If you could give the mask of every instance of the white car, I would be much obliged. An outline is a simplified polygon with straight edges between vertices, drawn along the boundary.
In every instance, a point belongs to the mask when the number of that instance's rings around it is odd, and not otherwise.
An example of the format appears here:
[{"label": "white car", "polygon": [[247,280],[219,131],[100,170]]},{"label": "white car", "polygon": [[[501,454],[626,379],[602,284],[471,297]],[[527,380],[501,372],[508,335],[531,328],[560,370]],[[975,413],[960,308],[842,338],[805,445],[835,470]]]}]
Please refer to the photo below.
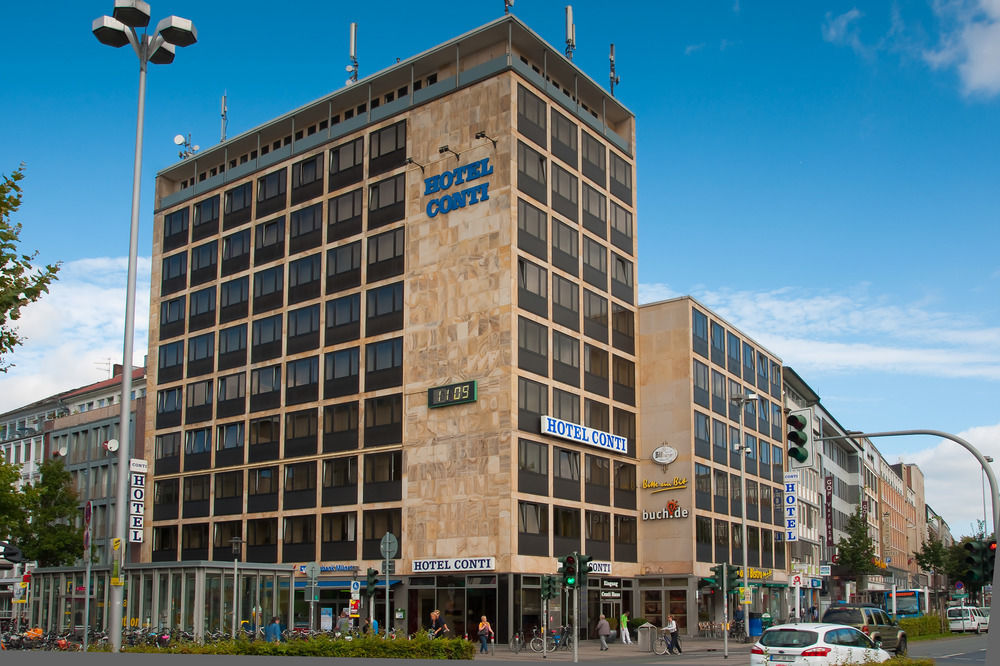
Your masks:
[{"label": "white car", "polygon": [[880,647],[861,631],[849,626],[825,623],[799,623],[773,626],[765,631],[751,650],[751,666],[773,666],[777,664],[792,666],[824,666],[828,665],[881,663],[890,659],[891,655]]},{"label": "white car", "polygon": [[980,633],[989,629],[989,616],[983,613],[981,609],[976,607],[963,607],[952,607],[947,609],[947,617],[950,631],[955,632],[973,631],[976,633]]}]

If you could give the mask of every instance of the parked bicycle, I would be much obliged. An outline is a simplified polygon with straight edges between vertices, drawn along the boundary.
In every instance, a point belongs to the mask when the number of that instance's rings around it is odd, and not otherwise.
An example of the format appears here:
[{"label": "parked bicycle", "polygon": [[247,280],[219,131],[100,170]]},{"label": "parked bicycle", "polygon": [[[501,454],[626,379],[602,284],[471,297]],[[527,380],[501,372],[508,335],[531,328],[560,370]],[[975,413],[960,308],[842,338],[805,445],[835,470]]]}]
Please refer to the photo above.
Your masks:
[{"label": "parked bicycle", "polygon": [[511,638],[509,642],[509,648],[514,654],[519,654],[524,647],[524,641],[522,637],[520,632],[515,632]]}]

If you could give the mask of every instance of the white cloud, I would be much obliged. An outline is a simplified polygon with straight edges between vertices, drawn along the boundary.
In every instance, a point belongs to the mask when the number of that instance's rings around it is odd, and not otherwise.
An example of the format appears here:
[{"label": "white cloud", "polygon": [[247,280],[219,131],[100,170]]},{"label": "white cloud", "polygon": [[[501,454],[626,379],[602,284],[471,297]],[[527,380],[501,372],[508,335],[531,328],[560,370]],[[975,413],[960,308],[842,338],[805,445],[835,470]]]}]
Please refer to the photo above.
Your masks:
[{"label": "white cloud", "polygon": [[[926,502],[946,520],[955,535],[971,534],[977,522],[983,520],[983,477],[981,466],[965,448],[949,440],[939,440],[934,446],[908,453],[907,460],[916,463],[924,474]],[[991,456],[996,460],[1000,460],[1000,424],[972,428],[957,435],[977,448],[982,454]],[[992,527],[992,505],[988,480],[986,486],[986,513],[989,526]]]},{"label": "white cloud", "polygon": [[934,69],[956,67],[966,95],[982,94],[990,97],[1000,93],[1000,0],[945,0],[934,3],[934,11],[942,26],[938,47],[923,51],[923,58]]},{"label": "white cloud", "polygon": [[[0,374],[0,412],[7,411],[54,394],[106,378],[108,373],[98,365],[121,362],[125,315],[127,258],[88,258],[64,264],[57,280],[39,301],[23,309],[16,328],[26,340],[8,359],[14,366],[5,374]],[[150,258],[140,258],[137,264],[134,347],[133,364],[142,364],[147,347],[150,282]]]},{"label": "white cloud", "polygon": [[860,37],[860,33],[857,23],[863,15],[856,7],[842,14],[835,16],[828,12],[825,16],[825,21],[821,29],[824,41],[840,45],[847,45],[858,54],[866,57],[871,54],[871,49],[863,44]]},{"label": "white cloud", "polygon": [[686,56],[692,54],[701,50],[705,47],[705,43],[699,43],[697,44],[692,44],[685,47],[684,53]]}]

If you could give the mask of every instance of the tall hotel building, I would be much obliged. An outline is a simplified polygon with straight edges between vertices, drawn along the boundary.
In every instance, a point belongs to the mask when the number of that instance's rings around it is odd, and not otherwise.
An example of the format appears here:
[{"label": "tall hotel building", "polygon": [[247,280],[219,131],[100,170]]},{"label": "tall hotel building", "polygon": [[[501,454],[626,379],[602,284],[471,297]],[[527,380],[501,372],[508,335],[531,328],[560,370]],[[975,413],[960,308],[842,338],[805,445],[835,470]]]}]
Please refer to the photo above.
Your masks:
[{"label": "tall hotel building", "polygon": [[[598,564],[581,607],[581,627],[599,614],[632,607],[638,565],[636,333],[635,118],[623,105],[512,15],[503,17],[162,170],[157,177],[150,326],[149,437],[154,501],[147,503],[144,562],[233,561],[231,540],[242,539],[242,562],[321,565],[319,606],[347,607],[351,579],[364,579],[367,566],[383,570],[380,542],[388,531],[397,539],[390,602],[396,625],[413,632],[438,607],[455,634],[472,632],[481,614],[494,620],[499,638],[540,621],[540,575],[556,573],[558,556],[574,551],[589,552]],[[289,611],[288,624],[309,621],[300,574],[294,597],[243,590],[239,618]],[[169,597],[188,598],[188,577],[173,576]],[[566,598],[552,604],[557,620],[565,618]],[[379,589],[376,617],[383,617],[384,592]],[[217,591],[205,603],[226,604]]]}]

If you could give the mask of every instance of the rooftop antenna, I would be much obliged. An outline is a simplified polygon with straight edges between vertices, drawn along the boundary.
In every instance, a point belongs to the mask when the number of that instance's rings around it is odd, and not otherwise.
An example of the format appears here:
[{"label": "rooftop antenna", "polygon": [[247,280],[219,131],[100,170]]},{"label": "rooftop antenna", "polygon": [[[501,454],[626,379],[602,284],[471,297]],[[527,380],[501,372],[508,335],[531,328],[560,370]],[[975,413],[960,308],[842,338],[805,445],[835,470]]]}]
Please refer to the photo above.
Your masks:
[{"label": "rooftop antenna", "polygon": [[194,155],[201,147],[197,145],[192,145],[190,132],[186,139],[183,134],[176,135],[173,140],[175,144],[182,147],[178,154],[181,159],[186,159]]},{"label": "rooftop antenna", "polygon": [[221,103],[221,141],[224,142],[226,138],[228,120],[227,95],[226,91],[224,90]]},{"label": "rooftop antenna", "polygon": [[110,357],[94,363],[95,367],[100,370],[108,374],[109,378],[113,377],[112,376],[112,360]]},{"label": "rooftop antenna", "polygon": [[610,48],[610,92],[613,97],[614,95],[614,89],[615,85],[620,83],[620,77],[616,75],[615,62],[615,47],[614,43],[611,43]]},{"label": "rooftop antenna", "polygon": [[511,9],[514,5],[515,0],[504,0],[505,8],[505,14],[509,14]]},{"label": "rooftop antenna", "polygon": [[573,11],[572,6],[568,5],[565,9],[566,25],[566,46],[565,53],[568,59],[572,61],[574,52],[576,47],[575,36],[575,26],[573,20]]},{"label": "rooftop antenna", "polygon": [[353,21],[350,25],[350,38],[349,55],[351,62],[345,69],[350,74],[350,78],[346,81],[346,85],[351,85],[358,80],[357,38],[357,23]]}]

